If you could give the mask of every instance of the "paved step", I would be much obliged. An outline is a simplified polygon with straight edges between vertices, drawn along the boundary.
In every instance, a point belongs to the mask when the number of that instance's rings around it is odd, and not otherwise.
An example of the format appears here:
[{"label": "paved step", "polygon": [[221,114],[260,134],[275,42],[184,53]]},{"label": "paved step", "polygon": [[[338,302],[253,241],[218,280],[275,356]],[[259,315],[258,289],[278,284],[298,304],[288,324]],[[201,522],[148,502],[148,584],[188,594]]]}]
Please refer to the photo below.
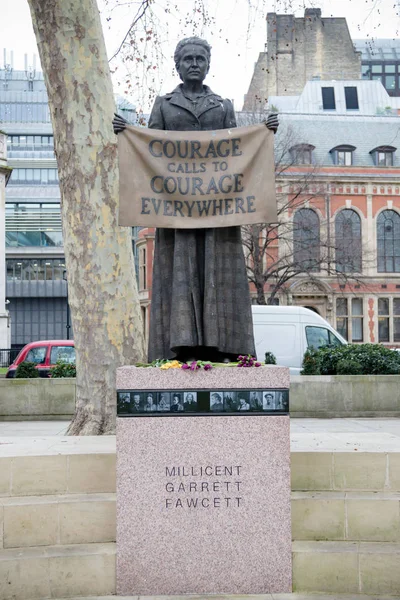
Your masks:
[{"label": "paved step", "polygon": [[116,516],[115,493],[103,494],[78,494],[0,498],[0,548],[6,549],[27,547],[60,545],[83,544],[115,541],[116,531]]},{"label": "paved step", "polygon": [[291,594],[273,594],[251,595],[205,595],[165,596],[111,596],[97,596],[62,599],[62,598],[55,600],[395,600],[395,596],[380,595],[378,596],[346,594],[310,594],[295,593]]},{"label": "paved step", "polygon": [[400,544],[373,542],[309,542],[293,542],[293,589],[297,592],[315,592],[376,595],[383,594],[400,598]]},{"label": "paved step", "polygon": [[115,544],[98,544],[55,546],[6,550],[0,550],[0,600],[42,600],[50,598],[58,598],[78,596],[112,595],[115,590]]},{"label": "paved step", "polygon": [[293,540],[338,541],[365,541],[388,542],[400,542],[400,493],[370,492],[292,492],[292,534]]}]

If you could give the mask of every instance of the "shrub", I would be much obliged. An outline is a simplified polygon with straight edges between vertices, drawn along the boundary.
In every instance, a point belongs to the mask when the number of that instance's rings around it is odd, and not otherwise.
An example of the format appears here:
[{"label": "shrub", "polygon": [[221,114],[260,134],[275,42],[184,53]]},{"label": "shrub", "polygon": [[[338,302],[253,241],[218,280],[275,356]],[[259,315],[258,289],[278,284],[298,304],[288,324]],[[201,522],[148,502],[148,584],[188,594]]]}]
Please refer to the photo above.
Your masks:
[{"label": "shrub", "polygon": [[338,361],[337,366],[337,375],[357,375],[361,374],[362,370],[361,364],[357,361],[353,359],[348,360],[344,359]]},{"label": "shrub", "polygon": [[[319,373],[304,372],[303,374],[313,374],[330,375],[341,374],[400,374],[400,353],[394,351],[379,344],[350,344],[342,346],[321,348],[317,351],[313,350],[314,354],[313,356],[319,365]],[[344,363],[358,363],[357,369],[357,373],[355,371],[356,365],[352,364],[347,368]]]},{"label": "shrub", "polygon": [[56,364],[51,370],[51,378],[57,378],[76,377],[76,365],[73,363],[69,363],[59,360]]},{"label": "shrub", "polygon": [[269,364],[276,365],[276,359],[275,355],[271,352],[266,352],[265,355],[265,364]]},{"label": "shrub", "polygon": [[18,365],[18,366],[15,373],[15,378],[38,378],[39,376],[39,372],[34,363],[28,362],[23,362]]},{"label": "shrub", "polygon": [[306,349],[303,360],[301,375],[320,375],[320,367],[319,360],[318,351],[313,348]]}]

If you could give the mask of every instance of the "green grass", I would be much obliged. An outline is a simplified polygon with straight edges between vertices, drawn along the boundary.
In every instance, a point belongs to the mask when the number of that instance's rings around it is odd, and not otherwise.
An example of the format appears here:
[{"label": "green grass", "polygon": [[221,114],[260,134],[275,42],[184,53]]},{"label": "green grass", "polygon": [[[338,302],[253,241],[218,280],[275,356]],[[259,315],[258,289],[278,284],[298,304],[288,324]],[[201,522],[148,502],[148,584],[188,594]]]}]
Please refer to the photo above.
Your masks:
[{"label": "green grass", "polygon": [[5,375],[7,371],[7,368],[6,367],[2,368],[0,366],[0,376]]}]

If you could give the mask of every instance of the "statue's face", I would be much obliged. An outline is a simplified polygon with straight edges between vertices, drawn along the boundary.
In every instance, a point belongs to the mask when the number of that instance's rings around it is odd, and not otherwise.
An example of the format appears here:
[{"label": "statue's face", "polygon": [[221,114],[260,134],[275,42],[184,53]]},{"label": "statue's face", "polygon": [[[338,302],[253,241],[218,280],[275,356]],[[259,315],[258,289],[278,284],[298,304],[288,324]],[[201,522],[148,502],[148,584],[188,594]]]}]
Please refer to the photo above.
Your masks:
[{"label": "statue's face", "polygon": [[178,71],[181,78],[184,82],[194,82],[198,81],[202,82],[205,78],[209,69],[209,63],[206,50],[202,46],[195,44],[189,45],[184,48],[179,65]]}]

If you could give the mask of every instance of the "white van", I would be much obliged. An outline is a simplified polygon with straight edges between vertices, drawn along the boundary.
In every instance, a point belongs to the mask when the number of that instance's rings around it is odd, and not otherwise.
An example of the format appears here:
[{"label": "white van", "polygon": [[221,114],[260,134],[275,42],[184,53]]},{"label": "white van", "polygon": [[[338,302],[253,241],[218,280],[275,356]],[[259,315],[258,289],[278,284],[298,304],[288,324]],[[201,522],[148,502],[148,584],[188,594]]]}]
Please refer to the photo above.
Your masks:
[{"label": "white van", "polygon": [[278,365],[287,366],[292,374],[300,374],[304,353],[310,347],[318,348],[324,346],[336,346],[348,343],[328,322],[315,312],[307,308],[296,306],[272,306],[252,305],[253,322],[257,359],[263,362],[267,351],[271,352],[275,355]]}]

